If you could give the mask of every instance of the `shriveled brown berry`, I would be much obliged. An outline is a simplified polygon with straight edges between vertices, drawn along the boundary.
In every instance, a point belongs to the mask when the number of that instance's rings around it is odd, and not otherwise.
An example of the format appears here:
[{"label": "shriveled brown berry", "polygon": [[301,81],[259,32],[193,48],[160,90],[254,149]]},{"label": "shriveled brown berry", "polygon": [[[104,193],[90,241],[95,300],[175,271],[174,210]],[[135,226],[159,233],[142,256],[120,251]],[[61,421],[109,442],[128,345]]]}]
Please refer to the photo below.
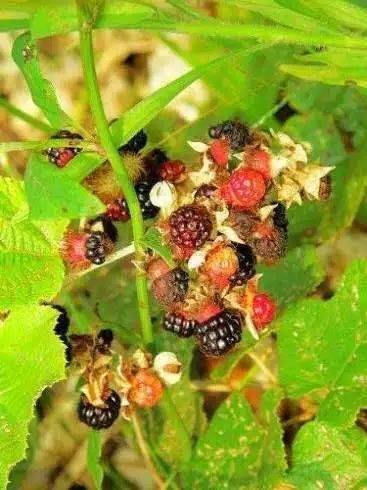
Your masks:
[{"label": "shriveled brown berry", "polygon": [[175,304],[184,300],[188,287],[189,276],[188,276],[187,272],[180,268],[176,268],[172,270],[154,280],[152,284],[152,292],[154,296],[160,304],[168,308],[175,305]]},{"label": "shriveled brown berry", "polygon": [[283,229],[264,225],[257,230],[252,245],[254,253],[264,262],[268,264],[272,264],[276,262],[285,255],[287,248],[287,232]]}]

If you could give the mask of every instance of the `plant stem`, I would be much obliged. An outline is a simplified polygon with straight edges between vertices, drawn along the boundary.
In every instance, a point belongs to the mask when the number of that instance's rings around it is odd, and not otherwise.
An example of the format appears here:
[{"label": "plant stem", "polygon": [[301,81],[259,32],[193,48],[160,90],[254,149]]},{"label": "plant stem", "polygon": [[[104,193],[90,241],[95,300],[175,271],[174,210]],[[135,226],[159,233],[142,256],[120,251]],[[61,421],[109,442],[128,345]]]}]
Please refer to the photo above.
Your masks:
[{"label": "plant stem", "polygon": [[159,489],[165,488],[165,484],[158,473],[152,461],[150,456],[148,447],[143,436],[141,428],[139,418],[135,412],[131,417],[131,419],[135,434],[137,443],[139,447],[141,453]]},{"label": "plant stem", "polygon": [[38,129],[51,134],[54,130],[50,125],[33,117],[10,103],[8,101],[4,96],[0,96],[0,107],[2,107],[10,113],[26,122],[30,125]]},{"label": "plant stem", "polygon": [[[109,161],[115,173],[128,205],[131,217],[132,228],[136,253],[136,258],[137,264],[143,260],[144,250],[142,244],[145,230],[143,219],[139,203],[132,183],[129,178],[128,173],[123,164],[121,157],[115,147],[109,130],[108,123],[104,110],[99,89],[95,67],[92,38],[92,26],[88,23],[84,21],[81,26],[80,31],[80,48],[85,80],[89,96],[89,100],[97,131],[100,141],[106,152]],[[136,271],[136,287],[137,293],[139,314],[143,338],[146,344],[150,344],[153,340],[148,291],[147,282],[145,274],[139,270]]]},{"label": "plant stem", "polygon": [[25,150],[41,151],[51,148],[76,147],[92,151],[97,151],[99,148],[95,143],[83,140],[75,139],[48,139],[50,140],[36,141],[26,141],[6,142],[0,143],[0,152],[24,151]]}]

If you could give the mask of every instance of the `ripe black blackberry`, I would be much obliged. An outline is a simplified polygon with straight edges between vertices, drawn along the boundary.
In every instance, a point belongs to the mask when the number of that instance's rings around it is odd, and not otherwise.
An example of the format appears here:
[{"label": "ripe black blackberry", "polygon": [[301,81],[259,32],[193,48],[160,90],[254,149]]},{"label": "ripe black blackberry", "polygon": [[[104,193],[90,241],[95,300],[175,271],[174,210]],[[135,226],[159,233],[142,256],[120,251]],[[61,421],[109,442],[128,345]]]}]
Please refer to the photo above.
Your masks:
[{"label": "ripe black blackberry", "polygon": [[169,225],[170,237],[173,243],[182,249],[193,250],[200,248],[206,241],[209,237],[213,226],[209,213],[205,207],[198,205],[185,205],[177,209],[169,218]]},{"label": "ripe black blackberry", "polygon": [[277,204],[276,208],[274,208],[273,213],[273,222],[275,226],[279,229],[283,229],[286,233],[288,229],[288,221],[286,208],[284,204],[278,201],[275,201],[271,204]]},{"label": "ripe black blackberry", "polygon": [[233,242],[233,246],[235,249],[239,264],[239,268],[237,272],[231,277],[230,281],[233,286],[240,286],[247,283],[248,280],[256,274],[256,257],[252,249],[249,245],[236,243]]},{"label": "ripe black blackberry", "polygon": [[99,265],[105,262],[106,256],[106,250],[104,244],[106,238],[104,233],[98,231],[90,234],[90,235],[86,241],[86,248],[85,257],[93,263]]},{"label": "ripe black blackberry", "polygon": [[55,324],[54,330],[55,334],[61,337],[67,335],[70,324],[70,320],[68,316],[67,310],[62,306],[57,304],[52,304],[51,307],[55,310],[56,310],[60,313],[57,319],[56,326]]},{"label": "ripe black blackberry", "polygon": [[118,240],[118,233],[117,229],[110,218],[104,215],[102,215],[90,220],[89,220],[85,228],[89,232],[102,232],[114,243]]},{"label": "ripe black blackberry", "polygon": [[79,419],[82,422],[96,430],[105,429],[109,428],[118,417],[121,405],[121,400],[119,395],[114,390],[110,390],[109,395],[104,402],[106,407],[98,407],[89,402],[86,396],[82,393],[77,410]]},{"label": "ripe black blackberry", "polygon": [[242,327],[241,314],[235,310],[225,309],[218,314],[206,321],[198,325],[197,330],[197,336],[199,343],[200,350],[205,354],[211,356],[219,356],[224,354],[230,350],[234,345],[241,341],[242,331]]},{"label": "ripe black blackberry", "polygon": [[[81,151],[81,148],[70,147],[60,148],[51,148],[46,149],[45,153],[47,156],[49,161],[54,164],[61,168],[66,166],[72,158]],[[51,136],[51,139],[77,139],[82,140],[83,138],[80,134],[71,132],[67,130],[60,130],[55,134]]]},{"label": "ripe black blackberry", "polygon": [[230,146],[233,151],[238,151],[242,150],[245,146],[251,142],[252,138],[248,127],[239,121],[228,120],[223,122],[209,128],[209,136],[214,139],[224,138],[228,142]]},{"label": "ripe black blackberry", "polygon": [[147,135],[144,130],[141,130],[133,136],[127,143],[121,146],[118,150],[120,154],[128,153],[132,153],[135,154],[140,152],[145,146],[147,142]]},{"label": "ripe black blackberry", "polygon": [[99,332],[96,339],[96,347],[100,353],[107,354],[109,353],[114,336],[112,330],[110,329],[103,329],[99,331]]},{"label": "ripe black blackberry", "polygon": [[181,292],[180,296],[185,296],[187,292],[189,283],[189,274],[184,270],[178,267],[170,271],[173,275],[174,279],[177,289]]},{"label": "ripe black blackberry", "polygon": [[172,313],[167,313],[164,318],[163,327],[165,330],[173,333],[180,337],[187,338],[194,334],[197,323],[195,320],[189,320],[178,314]]},{"label": "ripe black blackberry", "polygon": [[138,183],[135,187],[136,194],[139,201],[142,213],[144,219],[148,219],[153,218],[158,214],[159,208],[155,206],[151,203],[149,194],[151,190],[154,183],[150,182],[146,180]]}]

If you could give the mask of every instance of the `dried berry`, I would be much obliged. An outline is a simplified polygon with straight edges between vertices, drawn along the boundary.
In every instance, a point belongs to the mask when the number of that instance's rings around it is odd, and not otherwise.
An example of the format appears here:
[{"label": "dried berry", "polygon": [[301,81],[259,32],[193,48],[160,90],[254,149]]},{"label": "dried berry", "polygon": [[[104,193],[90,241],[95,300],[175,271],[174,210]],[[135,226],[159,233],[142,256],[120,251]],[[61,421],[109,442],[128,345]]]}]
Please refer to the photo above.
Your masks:
[{"label": "dried berry", "polygon": [[146,181],[140,181],[135,187],[136,194],[139,201],[142,213],[144,219],[148,219],[153,218],[158,214],[159,208],[153,205],[150,199],[150,192],[153,186],[153,183]]},{"label": "dried berry", "polygon": [[174,183],[178,183],[183,180],[185,176],[186,168],[182,161],[178,160],[168,160],[161,164],[158,169],[158,174],[160,179],[168,181]]},{"label": "dried berry", "polygon": [[218,188],[214,185],[207,184],[203,184],[196,190],[195,195],[195,200],[198,200],[202,198],[207,198],[207,199],[211,197],[217,189]]},{"label": "dried berry", "polygon": [[187,319],[181,315],[173,313],[167,313],[164,318],[163,325],[164,329],[177,335],[185,338],[192,336],[194,334],[197,323],[196,321],[191,319]]},{"label": "dried berry", "polygon": [[141,130],[133,136],[127,143],[121,146],[120,146],[118,150],[120,154],[129,153],[137,153],[141,151],[145,146],[147,142],[147,135],[145,131]]},{"label": "dried berry", "polygon": [[177,209],[169,218],[169,228],[170,240],[183,251],[183,255],[189,257],[194,251],[202,246],[209,237],[212,230],[212,224],[210,216],[205,207],[197,205],[186,205]]},{"label": "dried berry", "polygon": [[250,209],[258,205],[264,197],[266,191],[266,187],[264,177],[258,171],[248,168],[240,168],[232,173],[228,182],[223,185],[220,189],[220,194],[223,200],[237,209],[242,210]]},{"label": "dried berry", "polygon": [[170,307],[176,304],[175,303],[183,301],[187,292],[188,288],[189,277],[187,272],[180,268],[176,268],[172,270],[154,280],[152,284],[152,292],[155,297],[163,306]]},{"label": "dried berry", "polygon": [[234,151],[240,151],[248,144],[252,141],[252,138],[248,127],[239,121],[228,120],[214,126],[210,127],[209,132],[209,137],[216,139],[222,138],[226,140],[230,145],[231,149]]},{"label": "dried berry", "polygon": [[129,392],[129,398],[131,402],[143,408],[151,408],[157,404],[163,395],[163,385],[159,378],[149,369],[140,369],[137,373],[130,381],[131,383],[131,388]]},{"label": "dried berry", "polygon": [[233,243],[237,256],[239,264],[238,270],[230,279],[231,284],[234,286],[240,286],[246,284],[249,279],[253,277],[256,273],[256,257],[252,249],[249,245],[237,243]]},{"label": "dried berry", "polygon": [[126,200],[123,198],[119,198],[110,203],[107,205],[107,209],[105,213],[106,217],[114,221],[118,221],[125,222],[130,219],[130,215],[127,204]]},{"label": "dried berry", "polygon": [[284,229],[275,227],[267,223],[262,223],[256,226],[254,238],[251,244],[254,252],[258,256],[266,263],[270,265],[276,262],[286,254],[287,246],[287,233]]},{"label": "dried berry", "polygon": [[220,139],[214,141],[210,146],[209,153],[215,163],[220,166],[225,166],[228,164],[230,153],[230,149],[229,144],[226,140]]},{"label": "dried berry", "polygon": [[240,313],[234,310],[229,309],[225,309],[205,322],[198,325],[197,330],[197,336],[199,343],[200,350],[206,355],[219,356],[224,354],[230,350],[234,345],[240,342],[242,333],[242,322]]},{"label": "dried berry", "polygon": [[109,428],[118,417],[121,405],[121,400],[119,395],[114,390],[110,390],[109,394],[104,401],[104,406],[102,407],[96,406],[89,402],[86,396],[82,393],[78,407],[78,414],[80,421],[96,430],[105,429]]},{"label": "dried berry", "polygon": [[[61,168],[65,167],[81,150],[81,148],[70,147],[56,148],[51,148],[47,149],[45,153],[47,156],[50,162],[56,165]],[[82,140],[83,138],[80,134],[71,132],[67,130],[60,130],[50,138],[55,139],[66,139],[73,140],[77,139]]]},{"label": "dried berry", "polygon": [[163,276],[164,275],[169,272],[169,267],[166,261],[161,258],[156,258],[149,262],[148,266],[147,267],[147,274],[149,278],[152,282],[159,277]]},{"label": "dried berry", "polygon": [[267,294],[263,293],[259,293],[254,296],[252,306],[252,317],[254,324],[259,331],[274,320],[276,313],[276,306],[274,302]]}]

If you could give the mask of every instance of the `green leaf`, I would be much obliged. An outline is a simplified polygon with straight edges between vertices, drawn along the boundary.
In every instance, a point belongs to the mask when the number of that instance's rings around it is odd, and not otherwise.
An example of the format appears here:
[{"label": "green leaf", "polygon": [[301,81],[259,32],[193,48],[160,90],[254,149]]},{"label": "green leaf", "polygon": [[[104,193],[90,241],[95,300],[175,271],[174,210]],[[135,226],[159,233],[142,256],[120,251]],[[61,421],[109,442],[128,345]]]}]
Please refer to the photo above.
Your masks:
[{"label": "green leaf", "polygon": [[101,433],[94,430],[90,430],[88,437],[87,458],[87,464],[88,470],[92,478],[96,490],[101,490],[102,486],[103,478],[103,469],[100,463],[100,461],[102,450],[102,440]]},{"label": "green leaf", "polygon": [[313,8],[319,9],[329,18],[349,28],[363,31],[367,31],[367,9],[359,7],[347,1],[341,0],[313,0],[312,3]]},{"label": "green leaf", "polygon": [[[48,5],[41,6],[38,4],[31,19],[30,24],[31,31],[34,39],[46,37],[78,30],[79,26],[76,5],[72,0],[66,8],[65,2],[50,6]],[[137,4],[139,3],[119,0],[107,0],[96,23],[97,28],[107,28],[119,27],[121,23],[133,24],[137,24],[152,17],[155,13],[155,10],[147,5]]]},{"label": "green leaf", "polygon": [[367,332],[365,327],[367,314],[367,261],[356,261],[348,269],[334,297],[330,301],[314,300],[305,300],[290,307],[282,317],[278,334],[279,366],[280,380],[289,397],[298,397],[318,391],[324,398],[320,406],[318,418],[336,426],[351,426],[359,409],[367,404],[366,378],[367,362]]},{"label": "green leaf", "polygon": [[244,397],[238,393],[232,394],[217,410],[207,430],[198,441],[194,454],[185,477],[185,488],[216,490],[223,487],[223,482],[231,488],[271,489],[281,477],[286,467],[281,428],[277,415],[277,407],[281,398],[281,390],[269,390],[263,398],[258,420],[256,419]]},{"label": "green leaf", "polygon": [[344,431],[320,422],[315,421],[306,424],[298,433],[293,448],[292,455],[293,467],[287,479],[287,483],[295,484],[297,488],[308,490],[316,488],[335,489],[350,489],[365,488],[367,474],[366,470],[367,458],[367,441],[365,433],[357,427]]},{"label": "green leaf", "polygon": [[73,158],[66,167],[58,171],[69,178],[74,180],[80,182],[91,173],[95,170],[105,161],[104,157],[96,153],[86,152],[82,151]]},{"label": "green leaf", "polygon": [[147,231],[144,236],[143,242],[143,246],[150,249],[156,253],[160,256],[166,261],[168,265],[173,266],[174,263],[171,250],[169,246],[165,243],[162,235],[159,230],[155,227],[150,227]]},{"label": "green leaf", "polygon": [[63,128],[74,125],[69,117],[64,113],[59,105],[53,86],[47,79],[43,78],[39,64],[37,49],[29,33],[24,33],[17,38],[14,43],[12,53],[13,59],[22,72],[27,84],[34,102],[41,110],[49,121],[52,126],[56,128]]},{"label": "green leaf", "polygon": [[33,406],[43,389],[64,378],[65,362],[63,345],[53,331],[58,313],[53,308],[37,306],[28,306],[15,309],[0,327],[0,390],[1,394],[0,409],[0,488],[5,488],[8,478],[8,473],[15,463],[25,457],[27,441],[28,424],[33,415]]},{"label": "green leaf", "polygon": [[[194,343],[189,341],[175,339],[170,333],[163,332],[155,336],[155,344],[157,352],[174,352],[182,364],[184,371],[180,382],[169,388],[169,395],[171,403],[164,398],[157,408],[157,412],[163,423],[159,428],[155,444],[158,455],[167,463],[178,469],[190,459],[191,447],[184,445],[184,442],[180,436],[176,421],[177,416],[180,417],[187,433],[190,437],[197,436],[200,432],[204,415],[202,408],[202,398],[198,393],[193,391],[190,385],[190,367],[192,360]],[[176,444],[179,439],[181,444]]]},{"label": "green leaf", "polygon": [[[180,77],[163,87],[144,99],[118,119],[111,125],[111,129],[114,141],[117,147],[124,144],[142,128],[146,126],[158,113],[181,92],[199,78],[211,74],[213,70],[217,70],[227,65],[230,61],[234,61],[237,56],[244,55],[244,51],[226,55],[208,63],[201,65]],[[259,50],[259,47],[256,46],[245,50],[249,53]]]},{"label": "green leaf", "polygon": [[30,218],[39,220],[65,218],[74,219],[84,217],[93,216],[104,212],[105,207],[97,197],[90,193],[81,185],[70,178],[57,168],[51,165],[37,154],[33,154],[28,163],[25,178],[25,189],[30,209]]},{"label": "green leaf", "polygon": [[22,184],[18,181],[2,177],[0,181],[0,309],[7,309],[16,305],[28,305],[43,300],[49,300],[57,294],[61,287],[64,275],[64,267],[58,251],[59,243],[67,222],[63,220],[44,222],[31,221],[28,217],[28,208]]},{"label": "green leaf", "polygon": [[261,288],[272,296],[276,301],[278,308],[280,308],[293,303],[297,300],[313,292],[316,287],[322,282],[325,274],[320,260],[314,246],[303,246],[292,250],[276,265],[271,267],[260,266],[257,271],[263,274],[261,281]]},{"label": "green leaf", "polygon": [[[320,260],[317,255],[315,248],[311,246],[303,246],[290,251],[277,265],[269,267],[260,266],[258,271],[264,275],[261,279],[261,288],[268,293],[275,299],[278,309],[280,309],[311,293],[321,282],[324,276],[324,272]],[[222,362],[212,370],[210,375],[213,380],[218,381],[228,378],[233,370],[248,351],[252,349],[256,342],[254,338],[246,331],[243,340],[238,348],[233,352],[228,354]]]}]

